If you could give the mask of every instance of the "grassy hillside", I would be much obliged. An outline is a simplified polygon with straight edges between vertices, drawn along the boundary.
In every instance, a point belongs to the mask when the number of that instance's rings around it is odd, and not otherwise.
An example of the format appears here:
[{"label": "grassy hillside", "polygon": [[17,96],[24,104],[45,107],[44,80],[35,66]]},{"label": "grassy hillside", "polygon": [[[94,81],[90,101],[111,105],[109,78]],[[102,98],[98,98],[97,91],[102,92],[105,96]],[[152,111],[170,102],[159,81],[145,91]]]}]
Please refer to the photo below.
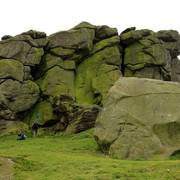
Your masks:
[{"label": "grassy hillside", "polygon": [[20,180],[28,179],[43,180],[74,180],[91,180],[132,179],[176,179],[180,179],[180,160],[174,160],[158,161],[145,161],[141,160],[131,161],[114,159],[103,154],[98,150],[98,146],[92,137],[93,128],[91,130],[78,134],[66,136],[41,136],[36,139],[32,138],[32,135],[28,135],[27,139],[23,141],[17,141],[15,135],[0,137],[0,156],[9,157],[15,162],[15,179]]}]

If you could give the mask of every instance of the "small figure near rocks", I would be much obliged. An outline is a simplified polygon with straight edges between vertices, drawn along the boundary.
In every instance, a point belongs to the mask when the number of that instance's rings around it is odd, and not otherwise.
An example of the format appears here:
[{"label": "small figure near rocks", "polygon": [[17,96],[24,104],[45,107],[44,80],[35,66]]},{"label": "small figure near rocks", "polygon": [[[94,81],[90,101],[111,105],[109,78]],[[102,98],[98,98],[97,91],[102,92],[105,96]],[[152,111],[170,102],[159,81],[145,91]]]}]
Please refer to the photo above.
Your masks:
[{"label": "small figure near rocks", "polygon": [[33,121],[32,129],[33,131],[33,137],[36,138],[38,137],[38,133],[39,125],[37,122],[39,117],[39,114],[37,114],[36,120]]}]

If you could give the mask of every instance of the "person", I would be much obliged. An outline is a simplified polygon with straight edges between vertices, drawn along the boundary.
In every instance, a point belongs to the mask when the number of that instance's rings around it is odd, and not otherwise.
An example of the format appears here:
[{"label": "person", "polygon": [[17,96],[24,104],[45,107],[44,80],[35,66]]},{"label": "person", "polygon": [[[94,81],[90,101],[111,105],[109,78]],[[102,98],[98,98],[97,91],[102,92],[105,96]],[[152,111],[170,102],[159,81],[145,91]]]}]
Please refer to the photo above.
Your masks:
[{"label": "person", "polygon": [[21,136],[21,134],[18,134],[19,138],[16,140],[25,140],[27,136],[26,136],[24,132]]},{"label": "person", "polygon": [[39,125],[37,122],[39,117],[39,114],[37,114],[36,120],[33,121],[32,129],[33,131],[33,137],[36,138],[38,137],[38,133]]}]

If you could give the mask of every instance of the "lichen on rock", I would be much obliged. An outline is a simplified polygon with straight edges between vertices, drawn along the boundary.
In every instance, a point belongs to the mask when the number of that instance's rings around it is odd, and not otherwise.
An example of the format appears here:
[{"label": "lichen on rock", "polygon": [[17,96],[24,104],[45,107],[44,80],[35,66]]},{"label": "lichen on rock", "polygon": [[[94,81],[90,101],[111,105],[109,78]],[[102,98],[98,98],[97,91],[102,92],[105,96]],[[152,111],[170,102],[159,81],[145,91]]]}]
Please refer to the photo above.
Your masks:
[{"label": "lichen on rock", "polygon": [[[104,25],[97,26],[86,22],[82,22],[68,31],[60,31],[49,36],[46,33],[33,30],[28,31],[13,37],[9,35],[3,37],[0,45],[0,119],[4,121],[22,121],[30,125],[38,112],[40,112],[40,123],[42,126],[42,132],[46,133],[60,131],[71,133],[80,131],[80,125],[85,129],[86,123],[81,124],[86,117],[83,115],[88,115],[93,113],[92,108],[98,105],[99,108],[106,104],[108,93],[111,88],[118,79],[123,76],[128,77],[133,77],[157,79],[168,81],[175,81],[180,82],[180,72],[178,56],[180,53],[180,37],[178,32],[173,30],[164,30],[156,32],[146,29],[138,30],[134,27],[128,28],[119,35],[117,29]],[[67,117],[54,111],[54,98],[60,98],[64,96],[73,98],[73,103],[65,103],[70,114],[68,116],[70,121],[67,126],[66,121]]]}]

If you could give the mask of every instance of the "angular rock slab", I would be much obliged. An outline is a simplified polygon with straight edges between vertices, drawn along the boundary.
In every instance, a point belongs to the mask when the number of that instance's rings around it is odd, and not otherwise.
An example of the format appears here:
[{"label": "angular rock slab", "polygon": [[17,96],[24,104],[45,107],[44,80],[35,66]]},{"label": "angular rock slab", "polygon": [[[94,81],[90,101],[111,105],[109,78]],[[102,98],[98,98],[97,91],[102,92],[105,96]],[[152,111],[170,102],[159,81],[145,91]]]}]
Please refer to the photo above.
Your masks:
[{"label": "angular rock slab", "polygon": [[179,109],[180,105],[180,84],[176,83],[157,80],[133,78],[120,78],[110,90],[107,101],[98,116],[96,122],[94,136],[102,151],[107,152],[111,155],[119,158],[126,159],[167,159],[174,153],[180,150],[180,113]]},{"label": "angular rock slab", "polygon": [[2,119],[13,120],[15,119],[17,113],[19,113],[27,110],[31,108],[39,98],[39,88],[37,84],[33,82],[28,80],[21,84],[19,81],[14,81],[10,79],[6,79],[3,83],[0,84],[0,116]]},{"label": "angular rock slab", "polygon": [[23,81],[24,73],[24,67],[22,63],[18,61],[11,59],[4,59],[0,60],[0,79],[7,79],[9,78],[20,81]]}]

